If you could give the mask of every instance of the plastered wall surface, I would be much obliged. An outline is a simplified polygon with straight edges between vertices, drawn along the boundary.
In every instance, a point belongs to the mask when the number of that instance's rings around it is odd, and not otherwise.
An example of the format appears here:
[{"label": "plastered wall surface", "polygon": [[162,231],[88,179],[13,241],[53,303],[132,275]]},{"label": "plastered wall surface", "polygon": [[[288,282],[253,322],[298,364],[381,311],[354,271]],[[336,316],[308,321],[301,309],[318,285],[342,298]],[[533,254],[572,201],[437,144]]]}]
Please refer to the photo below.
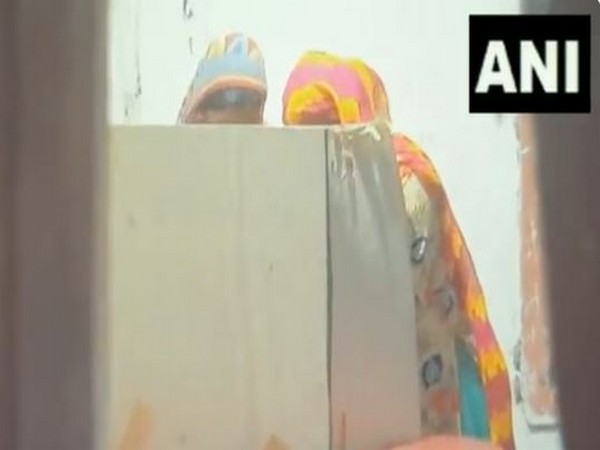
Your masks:
[{"label": "plastered wall surface", "polygon": [[[301,51],[316,48],[364,58],[377,69],[386,84],[395,127],[410,135],[428,151],[441,175],[468,243],[487,296],[489,312],[499,340],[512,370],[512,351],[520,334],[519,203],[519,150],[513,116],[473,115],[468,114],[468,15],[475,13],[514,13],[518,11],[518,0],[459,0],[452,2],[444,0],[379,0],[372,2],[357,0],[306,0],[302,2],[211,0],[113,0],[111,8],[109,122],[119,124],[172,124],[199,59],[208,40],[226,31],[244,31],[258,40],[266,60],[269,91],[265,113],[269,124],[280,124],[281,94],[288,74]],[[528,428],[520,408],[516,405],[514,413],[518,449],[561,449],[557,430],[534,431]]]}]

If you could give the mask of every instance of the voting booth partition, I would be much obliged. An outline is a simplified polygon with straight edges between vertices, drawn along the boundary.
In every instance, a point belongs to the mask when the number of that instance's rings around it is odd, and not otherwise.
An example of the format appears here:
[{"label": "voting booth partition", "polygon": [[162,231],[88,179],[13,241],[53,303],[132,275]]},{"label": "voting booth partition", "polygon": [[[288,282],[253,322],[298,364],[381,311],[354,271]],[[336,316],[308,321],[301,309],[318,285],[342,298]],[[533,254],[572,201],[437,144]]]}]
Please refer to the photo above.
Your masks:
[{"label": "voting booth partition", "polygon": [[109,150],[108,222],[109,412],[110,448],[171,450],[177,448],[261,449],[265,448],[379,450],[393,443],[411,440],[419,436],[420,424],[414,300],[408,251],[408,223],[388,129],[376,123],[348,128],[192,127],[117,127],[110,129]]}]

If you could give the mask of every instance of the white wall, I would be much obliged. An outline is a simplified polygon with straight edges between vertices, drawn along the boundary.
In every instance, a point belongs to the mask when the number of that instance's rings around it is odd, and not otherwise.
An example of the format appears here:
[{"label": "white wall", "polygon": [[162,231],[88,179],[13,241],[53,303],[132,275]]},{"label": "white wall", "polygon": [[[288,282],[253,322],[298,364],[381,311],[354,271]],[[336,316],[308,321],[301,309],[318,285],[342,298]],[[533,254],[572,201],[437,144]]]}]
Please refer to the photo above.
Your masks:
[{"label": "white wall", "polygon": [[[282,91],[289,71],[302,51],[314,48],[365,58],[381,75],[386,84],[396,127],[412,136],[427,149],[441,174],[468,242],[488,298],[490,314],[503,350],[512,365],[511,351],[518,338],[520,314],[519,295],[518,160],[513,118],[509,116],[473,115],[468,114],[468,15],[472,13],[510,13],[518,11],[518,0],[305,0],[301,2],[266,0],[187,0],[113,0],[112,11],[111,50],[110,120],[114,123],[149,124],[173,124],[199,57],[210,39],[226,31],[243,31],[256,38],[265,55],[270,90],[266,108],[266,120],[272,124],[280,124]],[[532,433],[528,428],[518,406],[515,414],[518,449],[560,449],[557,432]],[[184,3],[193,11],[193,18],[184,21]]]}]

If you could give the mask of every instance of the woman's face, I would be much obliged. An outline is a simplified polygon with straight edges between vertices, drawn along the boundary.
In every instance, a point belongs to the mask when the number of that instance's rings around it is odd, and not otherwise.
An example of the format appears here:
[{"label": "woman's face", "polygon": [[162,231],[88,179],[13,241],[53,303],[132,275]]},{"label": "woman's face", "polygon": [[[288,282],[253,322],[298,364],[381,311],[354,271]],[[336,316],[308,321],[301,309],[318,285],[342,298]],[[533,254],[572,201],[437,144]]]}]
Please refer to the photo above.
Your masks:
[{"label": "woman's face", "polygon": [[200,124],[263,124],[264,99],[263,95],[254,91],[246,89],[228,89],[215,92],[207,96],[197,108],[188,116],[187,123]]},{"label": "woman's face", "polygon": [[262,108],[249,108],[231,107],[231,108],[200,110],[193,112],[188,118],[186,122],[190,124],[238,124],[242,125],[263,124],[263,112]]},{"label": "woman's face", "polygon": [[334,108],[326,108],[318,112],[312,111],[305,114],[302,114],[299,125],[336,125],[340,124],[340,120],[339,116],[337,112]]}]

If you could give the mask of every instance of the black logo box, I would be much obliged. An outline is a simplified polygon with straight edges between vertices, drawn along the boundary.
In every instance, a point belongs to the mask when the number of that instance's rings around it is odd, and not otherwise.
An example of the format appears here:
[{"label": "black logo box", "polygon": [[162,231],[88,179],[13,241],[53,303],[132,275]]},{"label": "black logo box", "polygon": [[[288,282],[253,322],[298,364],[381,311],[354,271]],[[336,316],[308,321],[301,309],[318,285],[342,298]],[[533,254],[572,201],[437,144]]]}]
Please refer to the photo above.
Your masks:
[{"label": "black logo box", "polygon": [[[469,20],[469,107],[471,113],[589,113],[591,109],[591,91],[590,87],[591,77],[590,59],[591,51],[591,19],[589,15],[470,15]],[[540,55],[544,56],[544,42],[550,40],[558,41],[559,77],[559,93],[545,93],[534,75],[534,93],[504,93],[499,85],[492,87],[488,93],[476,93],[475,89],[489,40],[500,40],[504,42],[518,88],[520,43],[524,40],[532,40]],[[563,43],[567,40],[577,40],[579,44],[579,85],[580,89],[578,93],[564,93],[562,89],[564,84],[564,71],[562,70],[564,58],[564,48]]]}]

